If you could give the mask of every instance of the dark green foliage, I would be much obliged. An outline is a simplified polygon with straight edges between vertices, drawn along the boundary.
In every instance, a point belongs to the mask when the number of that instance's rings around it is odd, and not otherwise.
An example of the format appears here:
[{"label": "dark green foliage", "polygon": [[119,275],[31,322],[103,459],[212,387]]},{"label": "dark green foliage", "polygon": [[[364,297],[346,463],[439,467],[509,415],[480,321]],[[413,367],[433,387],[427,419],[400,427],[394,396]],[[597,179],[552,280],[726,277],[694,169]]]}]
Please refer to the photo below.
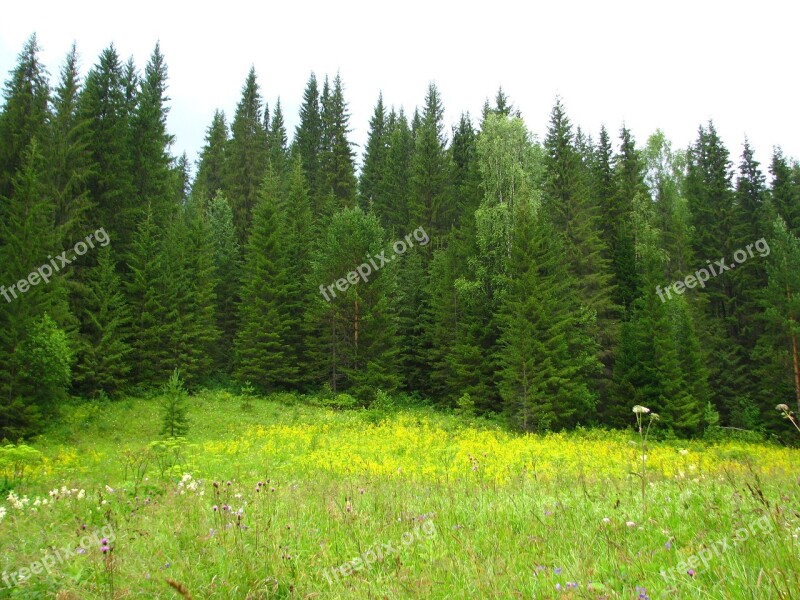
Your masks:
[{"label": "dark green foliage", "polygon": [[294,157],[299,157],[302,162],[312,202],[312,211],[315,216],[320,214],[322,198],[325,187],[321,167],[321,154],[323,150],[323,129],[318,86],[315,74],[311,72],[303,97],[303,103],[300,110],[300,122],[296,129],[291,151]]},{"label": "dark green foliage", "polygon": [[590,384],[590,376],[600,368],[597,349],[592,337],[594,315],[576,304],[576,286],[559,258],[562,251],[559,237],[542,214],[536,216],[534,205],[528,201],[519,201],[515,210],[515,222],[508,274],[508,291],[501,310],[500,362],[501,370],[500,388],[506,414],[514,425],[524,430],[539,430],[556,429],[593,420],[596,398]]},{"label": "dark green foliage", "polygon": [[225,165],[225,185],[223,189],[232,207],[239,243],[244,245],[248,237],[254,208],[268,163],[266,131],[262,119],[262,101],[255,73],[255,69],[251,67],[242,90],[242,95],[236,110],[231,128],[232,136],[226,150]]},{"label": "dark green foliage", "polygon": [[[321,103],[322,135],[323,144],[321,156],[322,174],[324,182],[323,193],[332,197],[335,209],[354,207],[356,198],[355,153],[347,137],[350,132],[349,125],[349,115],[343,93],[341,78],[338,73],[333,81],[333,87],[329,94],[323,94]],[[327,89],[327,78],[325,82]]]},{"label": "dark green foliage", "polygon": [[84,136],[88,123],[79,115],[79,98],[80,88],[77,51],[73,45],[62,70],[60,79],[53,96],[53,112],[47,150],[47,160],[50,170],[50,180],[55,207],[55,225],[62,232],[61,240],[65,246],[84,236],[89,228],[92,204],[86,185],[91,172],[91,154]]},{"label": "dark green foliage", "polygon": [[112,396],[126,386],[131,368],[131,347],[129,343],[131,318],[111,247],[98,249],[98,264],[91,269],[88,277],[86,298],[82,313],[81,342],[75,376],[77,389],[89,396],[103,394]]},{"label": "dark green foliage", "polygon": [[214,293],[216,298],[216,325],[220,335],[214,354],[217,368],[226,373],[231,372],[233,343],[237,327],[236,307],[238,303],[239,285],[241,274],[241,256],[233,221],[233,215],[230,205],[222,192],[216,194],[209,204],[207,217],[210,230],[214,270],[213,279],[215,283]]},{"label": "dark green foliage", "polygon": [[364,153],[363,164],[359,185],[359,207],[368,212],[374,205],[381,216],[385,212],[385,207],[391,202],[387,192],[386,180],[388,173],[387,164],[389,148],[390,123],[384,107],[382,93],[375,107],[374,112],[369,124],[369,134]]},{"label": "dark green foliage", "polygon": [[[289,140],[280,96],[270,108],[264,104],[254,68],[249,71],[230,127],[221,111],[214,112],[193,177],[188,155],[174,154],[168,126],[167,62],[157,44],[142,71],[109,45],[82,79],[73,45],[51,89],[32,35],[4,85],[0,121],[0,434],[17,438],[39,432],[69,391],[88,397],[151,389],[171,376],[168,396],[185,400],[179,369],[188,386],[233,378],[265,391],[320,392],[331,407],[373,406],[375,419],[391,406],[390,393],[399,389],[465,415],[502,416],[523,430],[563,429],[585,423],[629,427],[633,403],[659,411],[667,435],[696,436],[708,428],[732,426],[783,435],[774,405],[800,403],[797,290],[800,255],[800,163],[775,149],[766,178],[747,140],[735,168],[712,122],[702,127],[689,150],[674,149],[660,130],[639,148],[624,125],[616,147],[604,126],[596,139],[570,121],[559,98],[541,145],[501,87],[483,109],[478,130],[467,113],[448,125],[438,88],[432,83],[420,108],[394,107],[379,95],[361,156],[349,140],[352,126],[340,76],[308,79],[293,140]],[[101,227],[111,241],[30,286],[39,267]],[[748,246],[756,252],[734,268],[680,294],[671,285]],[[177,411],[167,435],[180,434],[186,413]],[[351,273],[360,265],[369,266],[368,281]],[[413,246],[395,257],[392,243]]]},{"label": "dark green foliage", "polygon": [[372,208],[387,231],[393,236],[402,235],[412,224],[410,213],[411,162],[414,151],[414,140],[404,113],[402,109],[397,113],[390,114],[388,126],[388,147],[386,160],[385,195],[374,199]]},{"label": "dark green foliage", "polygon": [[211,124],[206,131],[205,143],[201,151],[197,174],[193,184],[193,193],[200,196],[207,202],[216,196],[223,188],[225,184],[226,162],[228,139],[228,131],[224,113],[218,110],[214,114]]},{"label": "dark green foliage", "polygon": [[85,122],[84,142],[91,155],[91,170],[86,182],[90,197],[97,209],[93,221],[106,228],[114,242],[116,250],[123,264],[127,263],[134,234],[146,208],[138,201],[133,174],[133,154],[131,142],[131,123],[135,106],[135,70],[126,78],[116,50],[111,46],[102,52],[98,63],[88,74],[80,97],[79,118]]},{"label": "dark green foliage", "polygon": [[167,67],[158,43],[146,66],[137,97],[136,107],[131,119],[131,129],[133,154],[132,159],[134,181],[138,198],[136,205],[138,211],[134,213],[137,223],[143,213],[142,208],[149,205],[157,222],[162,224],[175,213],[176,205],[174,191],[176,187],[170,172],[171,160],[169,150],[174,138],[166,132],[167,104],[169,100],[166,94],[167,80]]},{"label": "dark green foliage", "polygon": [[0,435],[12,439],[19,439],[25,434],[41,430],[46,420],[54,417],[59,406],[66,399],[72,376],[71,369],[73,355],[65,333],[48,314],[44,313],[42,317],[30,323],[24,339],[16,349],[12,358],[14,377],[13,385],[0,407]]},{"label": "dark green foliage", "polygon": [[35,33],[29,38],[19,56],[17,65],[11,73],[11,77],[4,85],[3,96],[5,101],[0,119],[0,196],[8,196],[12,191],[12,179],[14,175],[23,164],[23,156],[35,137],[41,144],[44,140],[48,116],[49,87],[46,72],[39,59],[39,47]]},{"label": "dark green foliage", "polygon": [[321,293],[315,295],[311,313],[314,332],[309,341],[318,383],[327,382],[334,391],[346,391],[366,403],[373,398],[378,388],[389,394],[400,385],[396,362],[397,349],[396,320],[393,304],[396,287],[394,264],[388,264],[370,274],[367,281],[357,279],[355,284],[347,282],[348,274],[372,257],[376,259],[387,246],[384,232],[375,216],[364,212],[357,207],[335,213],[313,262],[312,280],[326,287],[338,281],[340,286],[325,290],[330,302]]},{"label": "dark green foliage", "polygon": [[456,215],[452,205],[452,196],[450,182],[451,158],[446,149],[447,142],[444,127],[444,110],[438,89],[435,84],[431,84],[426,95],[424,110],[419,119],[419,125],[414,131],[414,152],[412,157],[410,186],[411,191],[409,212],[413,225],[424,227],[436,245],[444,234],[454,225]]},{"label": "dark green foliage", "polygon": [[241,381],[249,381],[259,389],[269,391],[297,383],[298,366],[287,351],[286,339],[289,325],[286,311],[289,289],[289,277],[281,235],[278,205],[279,183],[270,169],[262,185],[253,218],[253,229],[245,250],[245,257],[240,288],[239,326],[235,341],[235,376]]}]

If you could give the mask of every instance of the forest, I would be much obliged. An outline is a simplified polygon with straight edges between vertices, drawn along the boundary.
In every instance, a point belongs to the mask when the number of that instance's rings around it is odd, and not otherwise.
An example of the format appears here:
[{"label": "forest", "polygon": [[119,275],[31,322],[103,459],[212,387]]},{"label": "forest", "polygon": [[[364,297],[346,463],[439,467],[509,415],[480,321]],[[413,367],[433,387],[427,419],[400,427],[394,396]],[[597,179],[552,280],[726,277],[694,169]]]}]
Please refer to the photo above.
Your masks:
[{"label": "forest", "polygon": [[[523,115],[503,89],[490,93],[480,116],[463,113],[454,125],[444,122],[444,99],[435,83],[420,92],[420,107],[395,106],[378,91],[364,149],[353,145],[345,83],[339,74],[308,77],[296,130],[287,132],[279,95],[250,68],[234,114],[214,113],[199,157],[175,156],[168,127],[168,61],[157,44],[143,70],[109,45],[83,74],[74,44],[52,78],[42,64],[36,36],[32,34],[4,84],[0,126],[0,438],[15,441],[38,433],[58,419],[61,405],[76,398],[88,403],[150,393],[178,373],[189,390],[215,385],[271,392],[335,394],[367,407],[383,394],[463,414],[496,417],[518,431],[545,432],[587,427],[630,428],[632,405],[644,405],[660,416],[659,430],[680,437],[699,437],[713,428],[736,428],[786,439],[794,433],[775,405],[800,408],[800,326],[800,164],[776,146],[771,156],[756,156],[747,139],[731,150],[724,145],[712,121],[700,124],[690,148],[675,148],[660,130],[638,141],[622,123],[583,124],[600,132],[594,137],[568,117],[568,98],[555,97],[550,115]],[[547,120],[544,140],[526,126]]]}]

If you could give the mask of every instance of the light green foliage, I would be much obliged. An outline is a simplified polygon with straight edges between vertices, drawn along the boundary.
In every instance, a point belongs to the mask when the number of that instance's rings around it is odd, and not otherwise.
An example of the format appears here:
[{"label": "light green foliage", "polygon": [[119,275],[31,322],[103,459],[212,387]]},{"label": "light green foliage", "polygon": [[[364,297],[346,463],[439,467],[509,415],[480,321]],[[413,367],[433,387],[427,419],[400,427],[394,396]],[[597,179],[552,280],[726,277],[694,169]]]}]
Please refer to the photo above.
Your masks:
[{"label": "light green foliage", "polygon": [[179,371],[176,369],[171,376],[164,388],[160,402],[162,413],[162,425],[161,434],[171,438],[182,436],[188,431],[189,425],[187,400],[189,396],[183,386]]}]

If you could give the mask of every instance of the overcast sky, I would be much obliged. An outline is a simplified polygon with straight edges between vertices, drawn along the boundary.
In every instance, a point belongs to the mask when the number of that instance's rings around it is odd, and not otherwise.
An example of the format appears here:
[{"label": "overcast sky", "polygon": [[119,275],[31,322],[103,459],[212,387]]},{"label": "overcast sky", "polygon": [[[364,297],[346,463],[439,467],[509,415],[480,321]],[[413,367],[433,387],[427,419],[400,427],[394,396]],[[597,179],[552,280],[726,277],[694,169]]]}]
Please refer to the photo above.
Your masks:
[{"label": "overcast sky", "polygon": [[264,98],[271,104],[280,95],[291,138],[305,84],[312,69],[320,77],[340,71],[351,113],[352,141],[363,147],[372,110],[380,90],[387,104],[406,107],[408,113],[422,103],[429,81],[436,81],[445,104],[448,129],[464,110],[478,117],[484,101],[502,85],[534,133],[543,138],[555,96],[561,94],[571,120],[595,137],[602,123],[615,134],[624,121],[642,145],[658,127],[680,148],[694,141],[698,126],[712,117],[737,165],[746,134],[756,150],[756,157],[766,168],[774,145],[781,145],[787,155],[800,158],[800,120],[797,116],[800,3],[775,0],[748,3],[681,0],[668,2],[566,1],[541,3],[408,1],[399,3],[366,2],[154,2],[148,1],[120,4],[106,2],[12,2],[0,7],[0,73],[5,81],[26,39],[35,31],[43,51],[41,57],[54,81],[72,41],[77,42],[84,74],[96,61],[101,50],[113,41],[123,60],[132,55],[141,70],[159,39],[169,67],[170,130],[176,137],[173,153],[186,152],[194,162],[215,109],[223,108],[230,121],[249,67],[255,65]]}]

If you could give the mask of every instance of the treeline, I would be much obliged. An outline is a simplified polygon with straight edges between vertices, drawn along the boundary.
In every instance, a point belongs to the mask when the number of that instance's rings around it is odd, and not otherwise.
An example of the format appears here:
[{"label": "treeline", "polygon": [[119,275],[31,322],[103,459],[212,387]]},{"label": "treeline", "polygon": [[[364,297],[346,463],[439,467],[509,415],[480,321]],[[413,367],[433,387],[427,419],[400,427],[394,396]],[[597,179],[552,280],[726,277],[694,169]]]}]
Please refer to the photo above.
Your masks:
[{"label": "treeline", "polygon": [[[289,140],[279,98],[268,106],[252,68],[231,121],[221,111],[213,115],[192,181],[187,156],[173,157],[167,125],[167,64],[157,45],[143,71],[109,47],[84,77],[79,71],[76,49],[72,47],[53,86],[39,59],[35,35],[27,42],[5,86],[0,131],[0,285],[12,286],[54,256],[102,227],[111,241],[84,254],[51,279],[0,305],[0,439],[37,432],[69,394],[89,398],[154,388],[177,368],[190,386],[214,380],[249,383],[262,390],[344,391],[368,405],[378,391],[419,394],[442,406],[503,415],[524,431],[589,425],[629,426],[632,404],[648,405],[677,435],[697,435],[710,425],[781,431],[776,403],[799,404],[797,350],[800,277],[800,165],[776,150],[764,170],[746,140],[736,167],[710,121],[687,151],[675,150],[660,131],[639,145],[624,126],[614,138],[603,126],[596,140],[571,123],[560,100],[555,101],[544,141],[536,140],[501,89],[475,122],[468,113],[448,132],[438,89],[431,83],[421,108],[409,114],[378,97],[358,173],[342,79],[308,79],[297,129]],[[414,247],[328,300],[319,287],[332,284],[418,229],[431,241]],[[682,294],[672,284],[764,238],[760,254]],[[664,302],[656,290],[673,289]]]}]

